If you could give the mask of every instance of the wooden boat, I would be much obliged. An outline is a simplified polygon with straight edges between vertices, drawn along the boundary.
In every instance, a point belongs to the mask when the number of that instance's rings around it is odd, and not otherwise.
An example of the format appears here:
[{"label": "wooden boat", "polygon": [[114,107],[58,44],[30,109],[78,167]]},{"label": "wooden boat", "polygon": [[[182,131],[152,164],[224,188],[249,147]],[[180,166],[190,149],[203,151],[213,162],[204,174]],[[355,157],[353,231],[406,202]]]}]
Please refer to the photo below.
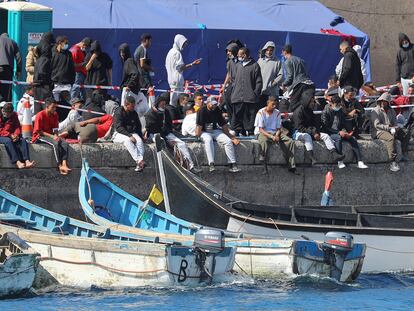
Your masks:
[{"label": "wooden boat", "polygon": [[[20,199],[0,189],[0,220],[4,223],[16,224],[23,227],[51,233],[52,235],[42,236],[44,247],[31,245],[44,257],[50,247],[47,241],[57,241],[53,245],[59,253],[58,259],[74,261],[70,258],[86,258],[87,248],[83,251],[71,249],[70,245],[74,246],[77,243],[92,247],[102,241],[109,243],[113,239],[113,244],[141,251],[136,262],[145,262],[145,252],[154,249],[163,254],[167,263],[172,276],[169,281],[171,285],[179,274],[181,262],[179,258],[185,259],[187,265],[191,276],[187,281],[178,282],[184,285],[196,283],[200,280],[206,279],[204,268],[207,272],[207,279],[232,272],[236,249],[231,246],[224,247],[219,251],[213,251],[207,246],[196,244],[197,235],[201,230],[196,231],[193,235],[178,235],[168,234],[135,228],[132,233],[126,225],[122,232],[116,224],[109,227],[103,227],[87,223],[49,211]],[[81,286],[90,284],[98,286],[105,285],[104,274],[100,274],[94,278],[89,275],[83,276],[82,281],[76,283],[77,273],[70,277],[66,269],[60,270],[61,265],[55,263],[51,265],[42,263],[42,267],[63,285],[72,286]],[[148,284],[140,281],[128,283],[128,277],[106,285],[110,287],[138,286]],[[130,267],[126,258],[125,261],[113,263],[117,265],[112,273],[117,274],[116,269]],[[117,248],[107,251],[108,259],[116,257]],[[73,244],[64,244],[68,236],[81,238],[78,240],[72,240]],[[34,231],[21,231],[25,234],[23,238],[34,235]],[[196,262],[202,264],[198,269],[195,265]],[[147,270],[145,265],[141,266],[142,270]],[[32,240],[28,238],[27,241],[30,245]],[[52,239],[53,234],[59,237]],[[70,270],[71,274],[77,270]],[[127,244],[134,242],[140,244]],[[164,283],[168,279],[163,278]],[[111,251],[115,254],[110,256]],[[85,242],[81,242],[83,237]],[[183,276],[179,276],[182,281]]]},{"label": "wooden boat", "polygon": [[34,251],[28,244],[17,235],[10,231],[0,232],[0,298],[13,297],[23,295],[31,289],[39,263],[39,254]]},{"label": "wooden boat", "polygon": [[223,251],[214,254],[200,252],[191,247],[169,244],[125,241],[57,234],[24,229],[0,224],[0,233],[12,232],[20,236],[34,249],[40,254],[40,268],[36,278],[35,284],[37,288],[49,286],[56,283],[65,286],[84,288],[95,286],[102,288],[122,288],[148,286],[171,286],[175,285],[192,286],[198,285],[202,282],[220,282],[232,280],[232,270],[234,262],[235,249],[226,247]]},{"label": "wooden boat", "polygon": [[[194,233],[192,229],[200,226],[183,220],[161,211],[134,197],[118,187],[89,167],[88,163],[84,159],[79,186],[79,199],[86,216],[93,222],[99,225],[111,227],[117,225],[119,230],[124,230],[127,226],[130,234],[135,231],[136,227],[156,231],[161,228],[162,232],[181,236],[181,240],[187,238]],[[326,276],[331,275],[332,264],[325,260],[325,253],[316,251],[321,249],[315,241],[296,240],[283,238],[275,239],[267,239],[262,236],[249,235],[236,238],[239,234],[232,232],[227,232],[226,245],[237,247],[235,271],[244,273],[254,276],[278,276],[285,274],[291,275],[309,273]],[[365,246],[359,244],[347,255],[342,274],[334,276],[339,280],[346,281],[352,281],[358,276],[362,265],[365,252]],[[144,216],[147,210],[149,216]],[[188,227],[192,230],[182,230]]]},{"label": "wooden boat", "polygon": [[164,171],[165,186],[169,196],[169,202],[171,213],[176,216],[195,223],[233,231],[277,237],[299,238],[304,236],[312,240],[322,240],[327,231],[337,231],[344,232],[354,235],[355,242],[366,244],[367,248],[366,257],[362,271],[369,272],[396,270],[414,270],[414,219],[402,217],[378,215],[361,213],[351,213],[321,209],[293,208],[285,207],[275,211],[270,211],[256,204],[254,209],[251,204],[245,209],[239,209],[235,208],[240,201],[233,198],[231,203],[222,197],[229,197],[216,189],[212,186],[179,166],[173,158],[162,148],[158,148],[160,170]]}]

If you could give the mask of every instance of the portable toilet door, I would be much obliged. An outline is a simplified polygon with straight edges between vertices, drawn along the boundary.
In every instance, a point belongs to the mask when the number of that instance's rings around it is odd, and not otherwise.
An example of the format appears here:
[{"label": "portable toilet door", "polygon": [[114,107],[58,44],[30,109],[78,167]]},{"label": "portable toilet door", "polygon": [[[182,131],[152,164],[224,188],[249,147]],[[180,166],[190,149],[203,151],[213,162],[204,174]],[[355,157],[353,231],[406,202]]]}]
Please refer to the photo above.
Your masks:
[{"label": "portable toilet door", "polygon": [[[38,44],[43,33],[47,32],[52,30],[52,16],[53,12],[52,8],[33,3],[27,2],[13,1],[15,2],[6,2],[0,3],[0,23],[1,33],[7,32],[10,38],[14,40],[18,45],[22,59],[22,71],[18,81],[26,81],[26,58],[29,46],[35,46]],[[16,106],[24,91],[24,86],[14,84],[12,90],[12,96],[14,105]],[[15,78],[16,67],[16,63],[14,69],[14,76]]]}]

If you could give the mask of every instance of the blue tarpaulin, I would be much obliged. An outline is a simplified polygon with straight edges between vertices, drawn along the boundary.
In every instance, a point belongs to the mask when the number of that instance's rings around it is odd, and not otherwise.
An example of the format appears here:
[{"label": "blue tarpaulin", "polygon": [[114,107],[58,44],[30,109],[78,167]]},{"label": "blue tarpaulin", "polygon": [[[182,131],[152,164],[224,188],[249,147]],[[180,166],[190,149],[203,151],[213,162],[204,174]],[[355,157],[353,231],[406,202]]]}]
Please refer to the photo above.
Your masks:
[{"label": "blue tarpaulin", "polygon": [[[53,8],[53,27],[55,36],[62,34],[68,35],[71,44],[78,42],[84,37],[88,36],[100,41],[103,49],[111,56],[114,62],[114,84],[119,83],[122,68],[118,54],[118,46],[123,42],[129,43],[132,53],[139,44],[140,35],[146,31],[153,35],[152,46],[149,51],[156,74],[154,81],[156,85],[166,86],[165,58],[173,43],[174,36],[180,32],[189,39],[189,45],[183,53],[184,59],[187,63],[202,57],[202,65],[194,67],[185,72],[185,79],[203,84],[218,83],[223,82],[225,75],[225,48],[228,40],[238,38],[250,49],[253,57],[257,59],[258,50],[269,40],[276,42],[276,55],[279,56],[283,45],[289,42],[293,47],[293,53],[305,60],[312,79],[318,87],[326,87],[328,78],[334,73],[335,67],[342,56],[339,52],[340,36],[323,34],[320,29],[331,29],[330,23],[337,15],[317,1],[237,0],[73,0],[67,1],[45,0],[32,1]],[[354,36],[357,43],[363,47],[362,56],[366,63],[370,81],[369,37],[352,25],[345,21],[334,28],[341,33]]]}]

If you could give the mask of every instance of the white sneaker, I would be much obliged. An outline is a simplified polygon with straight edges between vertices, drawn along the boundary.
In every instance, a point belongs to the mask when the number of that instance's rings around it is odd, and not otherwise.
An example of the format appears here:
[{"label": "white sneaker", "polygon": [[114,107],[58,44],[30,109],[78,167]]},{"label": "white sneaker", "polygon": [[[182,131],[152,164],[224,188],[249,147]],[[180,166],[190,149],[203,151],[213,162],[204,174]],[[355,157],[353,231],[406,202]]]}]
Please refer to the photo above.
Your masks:
[{"label": "white sneaker", "polygon": [[358,161],[358,168],[363,169],[367,169],[368,167],[369,166],[365,165],[363,161]]},{"label": "white sneaker", "polygon": [[346,167],[346,166],[343,161],[338,161],[338,165],[339,169],[342,169]]},{"label": "white sneaker", "polygon": [[393,172],[398,172],[400,170],[400,166],[394,161],[393,161],[390,166],[390,170]]}]

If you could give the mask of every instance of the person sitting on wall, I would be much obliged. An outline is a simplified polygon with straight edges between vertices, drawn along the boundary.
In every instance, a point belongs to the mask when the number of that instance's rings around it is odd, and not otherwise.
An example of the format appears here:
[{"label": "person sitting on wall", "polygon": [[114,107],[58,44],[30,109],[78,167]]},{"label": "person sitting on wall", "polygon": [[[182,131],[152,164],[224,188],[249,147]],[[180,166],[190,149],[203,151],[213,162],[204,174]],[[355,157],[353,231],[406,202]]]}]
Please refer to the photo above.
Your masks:
[{"label": "person sitting on wall", "polygon": [[114,143],[122,144],[126,147],[136,164],[135,171],[140,172],[145,168],[144,156],[144,150],[145,152],[143,141],[142,128],[139,117],[135,109],[135,99],[131,96],[127,96],[123,106],[116,108],[113,119],[114,127],[115,131],[112,138]]},{"label": "person sitting on wall", "polygon": [[202,170],[195,167],[186,144],[180,139],[176,137],[173,133],[173,129],[171,117],[169,113],[165,110],[167,103],[168,99],[165,95],[161,95],[157,97],[157,98],[154,106],[145,114],[146,126],[147,135],[148,139],[152,141],[155,134],[159,133],[169,144],[177,146],[178,150],[180,151],[188,165],[189,170],[194,173],[200,173]]},{"label": "person sitting on wall", "polygon": [[214,155],[214,141],[215,141],[224,146],[228,162],[230,165],[229,171],[233,173],[239,172],[240,170],[237,166],[235,152],[233,144],[235,145],[239,144],[239,140],[229,132],[229,128],[225,120],[222,115],[221,111],[218,107],[218,102],[212,95],[207,99],[207,103],[197,112],[195,137],[200,137],[204,144],[209,166],[209,171],[212,172],[215,170]]},{"label": "person sitting on wall", "polygon": [[[396,163],[400,160],[406,160],[406,158],[410,136],[411,136],[409,130],[402,128],[398,128],[397,124],[396,115],[394,109],[390,107],[391,95],[386,92],[379,97],[377,101],[377,106],[371,111],[371,135],[373,139],[378,139],[384,141],[387,149],[389,160],[391,161],[390,168],[391,171],[396,172],[400,170],[400,166]],[[397,154],[396,141],[398,139],[401,143],[402,155]]]},{"label": "person sitting on wall", "polygon": [[264,174],[267,174],[267,163],[269,144],[278,143],[288,164],[289,171],[295,173],[296,171],[296,167],[294,155],[295,153],[295,145],[292,139],[286,135],[287,131],[282,128],[281,114],[277,108],[276,110],[277,100],[274,96],[269,96],[265,107],[259,110],[256,116],[255,123],[255,134],[258,135],[258,139],[260,147],[260,161],[264,163]]},{"label": "person sitting on wall", "polygon": [[311,160],[312,165],[316,164],[316,160],[314,156],[313,149],[313,140],[317,141],[322,140],[327,148],[331,153],[335,162],[344,160],[344,155],[338,153],[333,142],[331,138],[328,134],[320,132],[320,123],[318,117],[314,113],[314,109],[316,104],[313,96],[306,105],[301,105],[297,107],[293,113],[292,117],[295,128],[293,134],[293,139],[301,141],[305,144],[306,153],[307,157]]},{"label": "person sitting on wall", "polygon": [[17,113],[13,111],[13,105],[10,103],[6,103],[1,106],[0,125],[0,144],[4,144],[8,155],[10,159],[12,164],[15,164],[18,169],[29,168],[34,167],[34,161],[30,161],[28,145],[27,141],[21,137],[21,131],[22,133],[20,122],[19,122]]},{"label": "person sitting on wall", "polygon": [[[325,108],[322,114],[321,120],[322,122],[322,128],[323,132],[329,134],[334,143],[338,153],[342,154],[342,141],[344,140],[350,143],[351,146],[358,163],[358,168],[364,169],[369,168],[363,163],[361,152],[357,140],[346,129],[346,117],[344,112],[341,106],[341,98],[337,95],[333,95],[330,99],[329,104]],[[338,163],[338,167],[341,169],[347,167],[341,159]]]},{"label": "person sitting on wall", "polygon": [[83,119],[81,115],[78,110],[82,107],[83,103],[82,99],[77,98],[73,98],[72,100],[71,98],[71,108],[72,108],[65,119],[59,123],[59,133],[63,132],[66,128],[73,126],[76,122],[80,122]]},{"label": "person sitting on wall", "polygon": [[67,142],[62,139],[58,136],[58,128],[59,124],[58,119],[58,115],[56,111],[57,105],[56,101],[51,96],[45,100],[45,109],[39,112],[36,116],[34,126],[32,139],[32,143],[42,143],[50,145],[53,148],[56,161],[58,165],[59,170],[61,175],[67,175],[71,170],[68,166],[68,146]]},{"label": "person sitting on wall", "polygon": [[364,109],[360,102],[356,98],[356,92],[354,88],[350,86],[346,86],[343,90],[342,100],[342,106],[346,115],[346,119],[347,127],[348,132],[352,132],[354,137],[358,138],[365,118]]}]

